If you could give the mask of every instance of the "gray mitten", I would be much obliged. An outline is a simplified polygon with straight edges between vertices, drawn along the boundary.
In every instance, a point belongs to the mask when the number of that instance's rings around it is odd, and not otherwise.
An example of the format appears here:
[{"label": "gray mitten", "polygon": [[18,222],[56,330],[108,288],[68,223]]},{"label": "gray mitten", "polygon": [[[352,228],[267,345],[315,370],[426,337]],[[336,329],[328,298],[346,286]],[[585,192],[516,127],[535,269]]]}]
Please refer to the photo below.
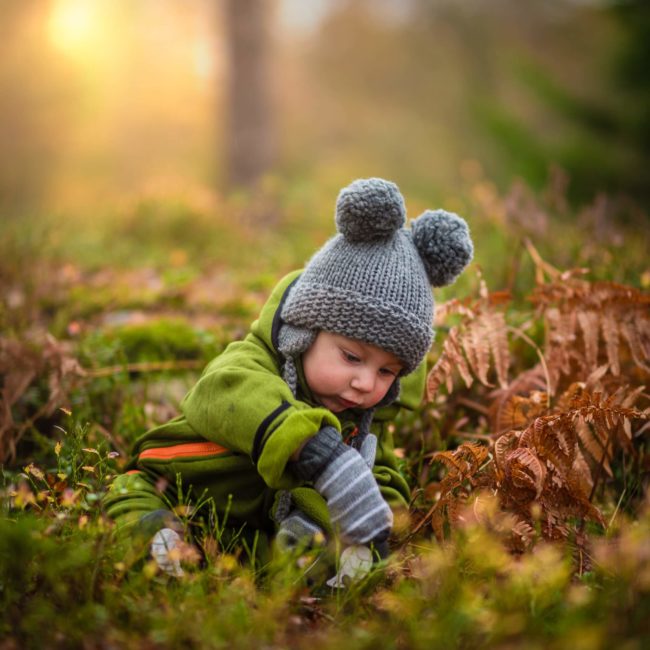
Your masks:
[{"label": "gray mitten", "polygon": [[325,427],[305,445],[295,466],[296,473],[303,479],[312,481],[316,490],[326,499],[332,525],[340,530],[341,540],[347,544],[366,544],[378,539],[386,539],[393,522],[392,512],[380,493],[376,481],[364,459],[357,451],[345,445],[336,429],[332,427]]},{"label": "gray mitten", "polygon": [[303,513],[298,509],[294,509],[289,515],[280,522],[279,528],[276,537],[276,543],[282,551],[290,551],[300,546],[306,548],[312,546],[314,542],[318,541],[319,536],[324,542],[325,536],[323,530]]},{"label": "gray mitten", "polygon": [[376,436],[369,432],[365,437],[359,449],[359,452],[371,471],[374,466],[376,456],[378,441]]}]

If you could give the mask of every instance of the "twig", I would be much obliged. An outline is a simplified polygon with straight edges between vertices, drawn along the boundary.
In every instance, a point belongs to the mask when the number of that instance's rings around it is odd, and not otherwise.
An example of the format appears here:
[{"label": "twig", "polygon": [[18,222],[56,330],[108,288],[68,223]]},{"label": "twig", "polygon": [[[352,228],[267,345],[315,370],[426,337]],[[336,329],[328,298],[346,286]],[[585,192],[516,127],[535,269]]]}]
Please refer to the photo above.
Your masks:
[{"label": "twig", "polygon": [[456,403],[464,405],[484,415],[489,415],[489,409],[481,404],[477,402],[461,396],[456,397]]},{"label": "twig", "polygon": [[[523,241],[524,244],[535,264],[537,269],[544,271],[553,279],[557,279],[561,274],[559,270],[547,262],[543,260],[541,256],[528,237],[525,237]],[[539,284],[543,284],[543,276],[540,278],[536,272],[536,278]]]},{"label": "twig", "polygon": [[591,491],[589,497],[589,502],[591,502],[594,496],[599,483],[602,472],[604,465],[606,459],[608,454],[608,449],[612,440],[613,442],[613,428],[609,432],[607,439],[599,464],[597,468],[596,474]]},{"label": "twig", "polygon": [[115,449],[119,452],[122,458],[128,455],[126,449],[123,444],[119,442],[113,434],[107,429],[99,423],[94,423],[94,428],[100,432],[113,447]]},{"label": "twig", "polygon": [[471,439],[484,440],[488,442],[492,442],[493,440],[492,436],[488,434],[456,431],[454,435],[464,439]]},{"label": "twig", "polygon": [[512,326],[507,326],[507,330],[518,336],[527,343],[535,350],[537,354],[544,373],[547,386],[547,408],[550,408],[550,398],[552,391],[549,371],[545,359],[541,350],[533,340],[520,329]]},{"label": "twig", "polygon": [[607,526],[607,531],[611,527],[621,505],[626,490],[624,489],[622,492],[615,509],[609,522]]},{"label": "twig", "polygon": [[202,360],[175,360],[171,361],[138,362],[93,369],[85,369],[87,376],[93,378],[97,378],[110,376],[124,372],[155,372],[167,370],[188,369],[202,368],[206,362]]}]

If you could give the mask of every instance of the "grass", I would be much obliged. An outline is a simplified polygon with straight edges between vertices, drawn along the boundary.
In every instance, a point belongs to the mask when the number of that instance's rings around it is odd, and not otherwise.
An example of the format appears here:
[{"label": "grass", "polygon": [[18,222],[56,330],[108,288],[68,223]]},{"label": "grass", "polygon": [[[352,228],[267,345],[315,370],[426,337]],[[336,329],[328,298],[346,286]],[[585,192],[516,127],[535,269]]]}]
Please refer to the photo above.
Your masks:
[{"label": "grass", "polygon": [[[101,497],[126,461],[130,442],[145,429],[174,415],[178,402],[205,363],[231,339],[240,337],[281,274],[303,263],[332,232],[333,200],[311,186],[285,189],[271,182],[259,196],[184,202],[144,201],[92,221],[41,216],[5,222],[0,247],[0,280],[5,291],[0,314],[3,346],[19,345],[26,375],[13,364],[11,377],[26,380],[25,390],[10,404],[14,423],[2,435],[26,425],[0,476],[0,648],[82,647],[329,648],[514,648],[643,648],[650,642],[646,622],[650,613],[650,503],[628,508],[620,484],[642,493],[644,469],[617,464],[616,491],[602,494],[611,525],[592,542],[589,571],[576,573],[572,544],[539,543],[526,554],[511,554],[502,545],[508,522],[489,499],[480,510],[469,501],[463,522],[442,545],[425,532],[410,540],[360,583],[340,592],[309,584],[299,566],[309,566],[314,555],[276,559],[266,567],[252,566],[243,549],[207,546],[205,562],[179,581],[168,580],[148,561],[130,569],[102,510]],[[650,283],[646,254],[648,241],[604,211],[598,218],[521,190],[500,198],[483,179],[461,196],[457,209],[471,222],[479,266],[492,290],[507,286],[515,295],[515,310],[534,282],[534,267],[520,242],[528,236],[547,261],[559,267],[588,266],[594,279],[607,279],[647,288]],[[412,481],[430,471],[423,450],[453,447],[459,440],[446,438],[430,408],[398,419],[395,436],[410,455],[403,461]],[[437,301],[476,294],[477,276],[468,273],[456,286],[437,294]],[[528,345],[514,348],[523,368],[535,356]],[[79,360],[86,374],[74,380],[69,359]],[[56,345],[46,342],[45,331],[56,336]],[[424,194],[413,205],[427,205]],[[543,329],[527,330],[536,339]]]}]

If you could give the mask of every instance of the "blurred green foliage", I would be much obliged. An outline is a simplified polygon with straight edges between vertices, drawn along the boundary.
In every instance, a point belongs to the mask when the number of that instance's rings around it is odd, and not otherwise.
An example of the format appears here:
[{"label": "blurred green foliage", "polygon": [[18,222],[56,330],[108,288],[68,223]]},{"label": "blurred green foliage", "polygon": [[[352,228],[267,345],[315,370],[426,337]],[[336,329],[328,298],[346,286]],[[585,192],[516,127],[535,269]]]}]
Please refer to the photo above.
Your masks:
[{"label": "blurred green foliage", "polygon": [[[477,2],[473,0],[381,2],[350,0],[328,3],[304,1],[297,12],[314,17],[310,28],[273,23],[275,49],[271,63],[278,159],[268,175],[288,179],[298,192],[305,182],[332,178],[332,191],[355,177],[373,175],[393,178],[408,193],[428,193],[438,203],[459,191],[466,161],[478,161],[502,192],[519,176],[538,190],[548,182],[550,164],[562,167],[570,177],[569,196],[572,202],[587,202],[603,189],[648,207],[648,9],[645,0],[592,1],[546,0]],[[175,0],[149,7],[120,0],[87,4],[76,0],[40,0],[30,3],[5,2],[0,9],[7,36],[0,45],[0,79],[7,90],[0,99],[0,134],[5,145],[0,153],[0,214],[8,216],[57,211],[62,220],[72,208],[92,222],[103,208],[145,193],[167,200],[166,206],[143,203],[123,225],[141,245],[155,221],[170,241],[183,235],[183,218],[201,219],[187,212],[187,202],[173,198],[224,189],[227,130],[227,62],[223,19],[206,0],[190,3]],[[110,254],[124,263],[143,252],[118,245]],[[208,242],[198,238],[187,255],[201,254]],[[101,227],[86,243],[91,248],[101,241]],[[278,3],[283,11],[296,4],[286,0]],[[227,188],[236,202],[238,190]]]},{"label": "blurred green foliage", "polygon": [[[332,233],[332,197],[313,186],[282,189],[271,184],[265,193],[230,206],[233,223],[225,225],[211,211],[163,205],[145,208],[162,221],[133,225],[132,215],[114,215],[102,224],[103,246],[76,257],[87,234],[79,221],[57,238],[33,236],[29,221],[12,223],[0,268],[7,287],[2,311],[15,336],[26,335],[28,327],[52,328],[93,376],[68,392],[67,409],[36,421],[19,444],[17,460],[3,469],[0,491],[0,634],[18,647],[42,647],[42,630],[47,628],[50,647],[93,647],[97,640],[122,647],[226,647],[367,648],[532,647],[604,649],[617,645],[642,649],[649,641],[646,623],[650,610],[650,584],[646,543],[650,535],[650,508],[644,505],[634,521],[623,514],[626,504],[603,495],[603,512],[612,520],[604,537],[595,538],[589,571],[577,576],[570,546],[537,544],[533,552],[520,556],[507,554],[500,540],[507,523],[483,495],[480,508],[468,508],[465,525],[440,547],[419,536],[361,583],[337,593],[308,586],[299,568],[284,558],[261,570],[246,562],[246,554],[206,546],[205,563],[179,582],[169,582],[148,562],[130,570],[101,510],[101,497],[125,463],[131,441],[145,429],[172,416],[203,364],[230,340],[239,337],[279,276],[302,261]],[[588,206],[567,224],[563,216],[573,213],[558,187],[539,195],[520,185],[501,197],[491,183],[479,176],[456,200],[455,209],[468,216],[476,243],[477,261],[492,289],[508,288],[514,293],[513,323],[519,300],[524,314],[531,309],[521,301],[534,284],[534,269],[521,242],[528,236],[549,262],[559,266],[589,265],[591,276],[649,286],[645,239],[610,217],[616,203]],[[414,483],[431,470],[423,451],[454,445],[428,408],[399,419],[395,436],[409,449],[420,449],[419,455],[404,459],[404,469]],[[610,486],[638,504],[640,472],[620,461]],[[14,407],[16,418],[28,418],[48,397],[48,379],[44,375]],[[470,270],[459,284],[438,294],[438,301],[476,294],[479,277]],[[247,215],[274,215],[273,228],[253,228],[258,237],[248,239]],[[514,346],[513,373],[536,359],[533,348]],[[121,245],[143,253],[123,266],[105,255]],[[210,235],[220,253],[218,273],[205,285],[216,259],[204,241]],[[430,198],[409,196],[410,211],[417,213]],[[32,262],[18,273],[12,265],[17,255]],[[179,226],[186,220],[204,222],[196,229]],[[526,330],[540,343],[543,327]],[[184,361],[197,362],[193,370],[173,366]]]},{"label": "blurred green foliage", "polygon": [[564,648],[568,645],[597,650],[618,646],[643,649],[650,639],[646,623],[650,610],[650,588],[647,543],[650,532],[650,513],[647,504],[636,523],[622,522],[594,550],[594,569],[580,579],[573,578],[570,559],[560,546],[539,545],[534,553],[516,558],[504,552],[497,533],[505,524],[488,501],[487,515],[479,520],[471,516],[446,547],[424,544],[407,549],[353,589],[329,595],[310,596],[296,568],[284,559],[257,573],[226,552],[209,556],[206,567],[172,583],[158,576],[151,565],[127,574],[96,504],[87,500],[98,484],[79,487],[36,515],[31,510],[18,476],[8,484],[6,475],[1,504],[10,518],[0,518],[0,629],[3,637],[24,648],[43,647],[43,629],[48,629],[48,647],[95,646],[97,639],[124,647],[196,645],[207,648],[265,646],[307,648],[438,648],[475,647],[498,648]]},{"label": "blurred green foliage", "polygon": [[[407,13],[386,19],[377,2],[340,2],[307,39],[284,39],[278,55],[283,73],[278,82],[283,158],[253,192],[202,190],[219,177],[218,136],[204,137],[221,115],[198,119],[192,97],[206,98],[185,85],[185,98],[124,106],[118,117],[95,113],[108,93],[83,94],[107,73],[75,76],[69,63],[40,56],[37,2],[28,11],[11,2],[0,9],[11,37],[1,43],[0,79],[12,90],[0,98],[4,148],[0,158],[3,220],[0,224],[0,327],[3,339],[28,342],[35,351],[48,332],[90,373],[83,385],[64,387],[62,409],[37,418],[28,426],[0,480],[0,647],[140,647],[450,648],[642,648],[648,646],[650,509],[645,505],[635,521],[617,513],[631,497],[640,498],[639,470],[618,462],[612,484],[623,500],[605,494],[605,511],[615,522],[594,546],[591,571],[576,577],[569,547],[541,546],[527,556],[508,556],[500,544],[498,515],[468,523],[443,547],[418,539],[362,583],[343,593],[314,593],[293,564],[279,563],[259,572],[229,553],[207,553],[205,566],[170,584],[149,564],[128,572],[101,509],[101,497],[126,460],[131,441],[145,429],[171,417],[204,363],[229,341],[241,337],[279,277],[300,266],[334,233],[333,215],[337,190],[356,176],[383,175],[399,183],[411,218],[426,208],[443,207],[467,217],[476,246],[475,266],[454,286],[435,293],[438,302],[477,294],[479,268],[490,289],[513,293],[512,314],[527,314],[535,270],[522,242],[529,238],[547,262],[562,269],[588,267],[589,277],[649,288],[647,217],[638,206],[648,202],[648,5],[641,0],[610,3],[527,2],[447,3],[413,0]],[[419,456],[402,460],[411,479],[431,471],[423,451],[454,445],[428,410],[403,417],[397,424],[397,436],[418,438]],[[38,376],[10,410],[18,423],[29,423],[48,399],[53,374]],[[150,167],[160,172],[165,157],[179,163],[166,190],[142,191]],[[142,38],[140,57],[118,87],[126,98],[144,69],[153,78]],[[92,196],[92,206],[66,210],[66,197],[81,187]],[[515,368],[529,368],[535,349],[515,344]],[[121,135],[93,145],[94,131]],[[539,343],[544,328],[531,326],[529,335]],[[135,200],[123,199],[135,187]]]},{"label": "blurred green foliage", "polygon": [[127,324],[112,328],[83,342],[86,351],[95,350],[99,348],[116,350],[116,357],[128,363],[176,359],[203,359],[207,361],[223,350],[224,344],[219,342],[214,334],[193,327],[185,320],[177,318],[161,318],[146,324]]}]

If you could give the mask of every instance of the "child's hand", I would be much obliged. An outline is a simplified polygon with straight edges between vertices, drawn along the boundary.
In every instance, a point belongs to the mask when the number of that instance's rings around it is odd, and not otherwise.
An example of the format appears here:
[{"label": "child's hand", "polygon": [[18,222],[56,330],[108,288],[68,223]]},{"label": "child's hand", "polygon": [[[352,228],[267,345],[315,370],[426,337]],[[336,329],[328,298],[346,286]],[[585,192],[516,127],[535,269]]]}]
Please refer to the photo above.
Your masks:
[{"label": "child's hand", "polygon": [[377,483],[368,466],[360,454],[343,443],[338,432],[332,427],[325,427],[305,445],[299,459],[295,465],[297,473],[305,479],[313,481],[315,489],[326,498],[332,525],[339,528],[342,541],[348,544],[365,544],[377,538],[386,537],[392,526],[393,519],[392,512],[380,493]]},{"label": "child's hand", "polygon": [[321,528],[302,512],[297,509],[293,509],[286,518],[281,521],[278,532],[276,536],[276,543],[281,550],[286,552],[291,551],[301,546],[304,548],[310,547],[315,544],[321,544],[325,542],[325,535]]}]

